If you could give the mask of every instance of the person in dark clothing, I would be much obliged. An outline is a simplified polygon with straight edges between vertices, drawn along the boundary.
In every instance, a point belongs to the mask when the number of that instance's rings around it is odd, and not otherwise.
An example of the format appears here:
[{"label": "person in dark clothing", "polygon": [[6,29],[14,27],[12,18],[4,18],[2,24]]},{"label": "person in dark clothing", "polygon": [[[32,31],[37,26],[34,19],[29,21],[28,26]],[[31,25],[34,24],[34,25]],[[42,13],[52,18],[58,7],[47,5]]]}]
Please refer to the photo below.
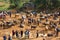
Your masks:
[{"label": "person in dark clothing", "polygon": [[8,40],[12,40],[12,38],[9,34]]},{"label": "person in dark clothing", "polygon": [[23,31],[21,31],[21,38],[23,35]]},{"label": "person in dark clothing", "polygon": [[16,37],[19,37],[18,32],[19,31],[14,32],[16,33]]},{"label": "person in dark clothing", "polygon": [[36,38],[38,38],[38,29],[37,31],[36,35],[37,34]]},{"label": "person in dark clothing", "polygon": [[3,40],[6,40],[7,38],[5,34],[3,37]]},{"label": "person in dark clothing", "polygon": [[12,30],[12,36],[16,35],[15,34],[14,30]]}]

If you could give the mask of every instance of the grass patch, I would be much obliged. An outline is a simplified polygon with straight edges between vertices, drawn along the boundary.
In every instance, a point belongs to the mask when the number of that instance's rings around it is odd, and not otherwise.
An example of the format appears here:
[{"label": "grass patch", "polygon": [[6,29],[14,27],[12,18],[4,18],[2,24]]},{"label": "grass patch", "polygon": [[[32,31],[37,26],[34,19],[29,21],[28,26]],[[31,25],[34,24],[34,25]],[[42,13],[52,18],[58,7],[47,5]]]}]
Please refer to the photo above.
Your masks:
[{"label": "grass patch", "polygon": [[0,2],[1,6],[0,4],[0,10],[7,10],[10,5],[9,3]]}]

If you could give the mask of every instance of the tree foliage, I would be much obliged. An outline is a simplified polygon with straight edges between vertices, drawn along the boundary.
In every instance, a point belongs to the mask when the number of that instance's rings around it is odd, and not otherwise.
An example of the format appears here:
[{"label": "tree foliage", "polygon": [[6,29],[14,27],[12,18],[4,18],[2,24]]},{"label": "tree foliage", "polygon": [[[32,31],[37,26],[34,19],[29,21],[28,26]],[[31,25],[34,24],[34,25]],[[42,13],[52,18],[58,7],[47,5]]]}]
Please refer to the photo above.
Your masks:
[{"label": "tree foliage", "polygon": [[23,5],[23,4],[31,2],[35,5],[35,9],[37,10],[38,9],[51,9],[56,8],[60,8],[60,0],[0,0],[1,3],[2,1],[8,3],[6,4],[11,3],[9,5],[11,6],[9,8],[13,9],[14,8],[18,9],[24,6]]},{"label": "tree foliage", "polygon": [[10,4],[12,5],[9,5],[13,7],[11,8],[17,8],[17,9],[22,7],[24,3],[29,2],[29,0],[10,0]]},{"label": "tree foliage", "polygon": [[60,7],[60,0],[35,0],[33,1],[32,1],[36,6],[37,9],[41,8],[40,9],[42,8],[45,9],[43,8],[48,9],[56,8]]}]

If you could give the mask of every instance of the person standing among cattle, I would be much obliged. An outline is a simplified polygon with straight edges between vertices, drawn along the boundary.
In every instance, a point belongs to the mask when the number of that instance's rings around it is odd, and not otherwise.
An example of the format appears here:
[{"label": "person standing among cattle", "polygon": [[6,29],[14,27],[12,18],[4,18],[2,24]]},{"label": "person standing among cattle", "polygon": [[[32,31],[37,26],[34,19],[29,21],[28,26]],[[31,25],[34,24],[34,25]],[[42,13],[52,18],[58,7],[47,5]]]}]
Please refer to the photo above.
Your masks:
[{"label": "person standing among cattle", "polygon": [[15,34],[14,30],[12,30],[12,36],[16,35]]},{"label": "person standing among cattle", "polygon": [[7,40],[7,38],[5,34],[3,37],[3,40]]},{"label": "person standing among cattle", "polygon": [[8,39],[8,40],[12,40],[12,38],[9,34]]},{"label": "person standing among cattle", "polygon": [[38,29],[36,33],[37,34],[36,38],[38,38],[39,34],[38,33]]},{"label": "person standing among cattle", "polygon": [[19,37],[17,29],[16,32],[15,31],[16,34],[17,39]]},{"label": "person standing among cattle", "polygon": [[23,35],[23,31],[19,32],[21,33],[21,38]]}]

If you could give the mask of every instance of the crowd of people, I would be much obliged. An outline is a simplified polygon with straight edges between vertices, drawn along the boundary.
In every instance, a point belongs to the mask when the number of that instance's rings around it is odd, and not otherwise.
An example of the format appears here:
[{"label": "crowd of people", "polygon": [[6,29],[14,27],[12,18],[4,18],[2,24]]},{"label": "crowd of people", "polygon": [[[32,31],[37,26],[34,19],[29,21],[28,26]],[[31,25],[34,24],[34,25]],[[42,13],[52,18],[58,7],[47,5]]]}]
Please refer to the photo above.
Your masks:
[{"label": "crowd of people", "polygon": [[[52,36],[58,37],[59,31],[60,33],[60,27],[59,29],[60,25],[60,12],[47,13],[43,12],[38,13],[34,11],[30,12],[26,12],[25,14],[23,13],[16,13],[14,18],[16,19],[11,19],[12,20],[8,22],[5,21],[6,17],[3,17],[4,20],[0,20],[2,23],[1,22],[0,26],[3,26],[4,29],[7,28],[17,25],[19,25],[17,26],[23,29],[25,28],[25,31],[20,31],[20,32],[12,30],[12,36],[8,35],[8,40],[12,40],[14,35],[16,35],[17,38],[22,38],[24,35],[23,35],[24,33],[26,38],[27,35],[27,38],[31,38],[30,37],[31,30],[37,30],[35,32],[37,33],[32,33],[37,35],[35,35],[37,39],[40,35],[40,37],[46,37],[44,36],[51,37],[49,36],[54,37]],[[13,14],[10,12],[6,12],[8,13],[4,13],[4,16],[9,15],[10,17],[11,18],[12,18],[11,15]],[[4,35],[3,38],[5,40],[7,39],[6,35]],[[49,33],[47,32],[52,31],[52,34],[51,32]],[[3,16],[2,12],[0,16],[2,15]],[[17,20],[16,17],[19,17]],[[45,38],[42,39],[45,40]],[[18,15],[17,16],[17,14],[18,14]],[[19,34],[20,34],[20,35],[19,36]]]}]

